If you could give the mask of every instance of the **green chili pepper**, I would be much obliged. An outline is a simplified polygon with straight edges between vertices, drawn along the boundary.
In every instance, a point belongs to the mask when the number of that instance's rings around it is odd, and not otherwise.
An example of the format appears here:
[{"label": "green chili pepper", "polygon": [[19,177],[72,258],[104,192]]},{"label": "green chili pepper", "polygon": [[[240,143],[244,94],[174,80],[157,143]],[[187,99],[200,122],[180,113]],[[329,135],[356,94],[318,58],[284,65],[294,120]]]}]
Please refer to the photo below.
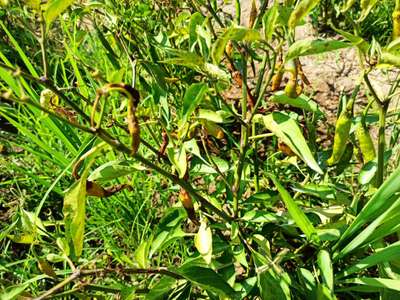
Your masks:
[{"label": "green chili pepper", "polygon": [[330,166],[337,164],[340,160],[344,153],[346,149],[346,145],[349,138],[350,131],[352,120],[352,113],[353,109],[354,99],[351,99],[347,105],[340,114],[336,124],[335,132],[333,149],[331,157],[327,160],[327,164]]},{"label": "green chili pepper", "polygon": [[375,148],[367,126],[366,127],[365,122],[361,121],[358,125],[355,132],[357,138],[359,142],[359,146],[363,157],[363,160],[364,164],[375,159],[376,155]]}]

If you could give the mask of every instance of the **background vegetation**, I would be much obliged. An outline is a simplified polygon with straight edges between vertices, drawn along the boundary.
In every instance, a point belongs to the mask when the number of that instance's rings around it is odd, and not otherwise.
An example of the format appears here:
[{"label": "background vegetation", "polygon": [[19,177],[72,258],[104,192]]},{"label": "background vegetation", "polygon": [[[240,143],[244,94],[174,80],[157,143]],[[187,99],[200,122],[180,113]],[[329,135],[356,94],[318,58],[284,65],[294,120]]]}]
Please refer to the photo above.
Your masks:
[{"label": "background vegetation", "polygon": [[[245,1],[234,1],[230,4],[204,0],[122,1],[0,0],[0,231],[0,295],[1,299],[271,299],[398,299],[400,291],[400,243],[397,238],[400,225],[399,111],[397,105],[400,59],[400,1],[370,1],[298,0],[252,2],[248,19],[244,19]],[[327,124],[327,116],[313,97],[313,87],[301,65],[305,57],[351,48],[357,53],[359,75],[350,93],[340,92],[336,124]],[[310,21],[321,37],[299,40],[299,31]],[[387,87],[378,87],[371,78],[385,78]],[[331,141],[327,147],[318,141],[323,139]]]}]

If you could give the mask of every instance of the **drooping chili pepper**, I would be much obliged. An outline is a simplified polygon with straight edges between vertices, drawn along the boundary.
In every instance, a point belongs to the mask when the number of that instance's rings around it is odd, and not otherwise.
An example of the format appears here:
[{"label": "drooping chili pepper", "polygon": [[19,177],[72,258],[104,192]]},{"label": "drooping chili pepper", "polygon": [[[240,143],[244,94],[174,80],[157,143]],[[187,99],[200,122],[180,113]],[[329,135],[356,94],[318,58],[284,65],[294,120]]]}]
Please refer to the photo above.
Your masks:
[{"label": "drooping chili pepper", "polygon": [[285,88],[285,93],[288,97],[292,98],[296,98],[298,97],[297,80],[294,78],[292,76],[286,85]]},{"label": "drooping chili pepper", "polygon": [[199,224],[199,223],[196,217],[195,210],[194,208],[192,199],[188,192],[184,189],[182,188],[180,189],[179,198],[180,200],[187,213],[190,220],[195,224]]},{"label": "drooping chili pepper", "polygon": [[355,131],[356,136],[359,143],[359,145],[362,155],[364,164],[375,159],[376,155],[375,148],[368,128],[366,125],[364,120],[362,120],[358,125]]},{"label": "drooping chili pepper", "polygon": [[354,101],[353,97],[342,111],[337,120],[335,128],[335,132],[333,148],[331,156],[327,161],[327,164],[330,166],[337,164],[340,160],[344,153],[346,149],[346,145],[349,138],[350,131],[352,120],[352,114]]},{"label": "drooping chili pepper", "polygon": [[283,59],[281,50],[278,51],[280,51],[279,54],[278,59],[276,63],[276,67],[275,68],[276,72],[273,76],[271,82],[271,91],[274,92],[278,90],[279,90],[283,78],[284,72],[283,63]]}]

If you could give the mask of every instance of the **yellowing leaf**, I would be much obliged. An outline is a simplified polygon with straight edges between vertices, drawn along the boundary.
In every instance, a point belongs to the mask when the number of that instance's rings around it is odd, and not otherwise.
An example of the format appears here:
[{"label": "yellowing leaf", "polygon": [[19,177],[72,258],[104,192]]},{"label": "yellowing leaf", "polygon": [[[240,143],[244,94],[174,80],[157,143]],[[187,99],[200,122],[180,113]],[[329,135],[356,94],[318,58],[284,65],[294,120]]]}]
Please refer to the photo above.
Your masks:
[{"label": "yellowing leaf", "polygon": [[212,253],[212,233],[210,228],[203,220],[200,225],[198,233],[196,234],[194,239],[194,243],[197,249],[202,256],[208,265],[209,264],[211,263]]},{"label": "yellowing leaf", "polygon": [[38,266],[40,270],[42,273],[54,278],[58,277],[57,276],[55,272],[51,266],[47,261],[43,259],[39,259],[38,262]]},{"label": "yellowing leaf", "polygon": [[291,14],[288,23],[290,29],[294,29],[307,14],[321,1],[319,0],[302,0],[296,7]]}]

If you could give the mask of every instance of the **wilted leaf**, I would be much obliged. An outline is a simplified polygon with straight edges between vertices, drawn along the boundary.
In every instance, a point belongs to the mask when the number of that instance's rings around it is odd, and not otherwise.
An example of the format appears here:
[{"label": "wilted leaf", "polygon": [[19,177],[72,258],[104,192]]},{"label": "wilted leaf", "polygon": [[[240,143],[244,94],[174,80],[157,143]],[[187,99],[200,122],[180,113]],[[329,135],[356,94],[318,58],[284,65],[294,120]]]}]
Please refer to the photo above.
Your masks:
[{"label": "wilted leaf", "polygon": [[89,181],[109,181],[115,179],[119,177],[130,175],[135,171],[140,171],[145,169],[133,162],[125,160],[113,160],[115,161],[110,161],[100,166],[93,171],[88,178]]}]

